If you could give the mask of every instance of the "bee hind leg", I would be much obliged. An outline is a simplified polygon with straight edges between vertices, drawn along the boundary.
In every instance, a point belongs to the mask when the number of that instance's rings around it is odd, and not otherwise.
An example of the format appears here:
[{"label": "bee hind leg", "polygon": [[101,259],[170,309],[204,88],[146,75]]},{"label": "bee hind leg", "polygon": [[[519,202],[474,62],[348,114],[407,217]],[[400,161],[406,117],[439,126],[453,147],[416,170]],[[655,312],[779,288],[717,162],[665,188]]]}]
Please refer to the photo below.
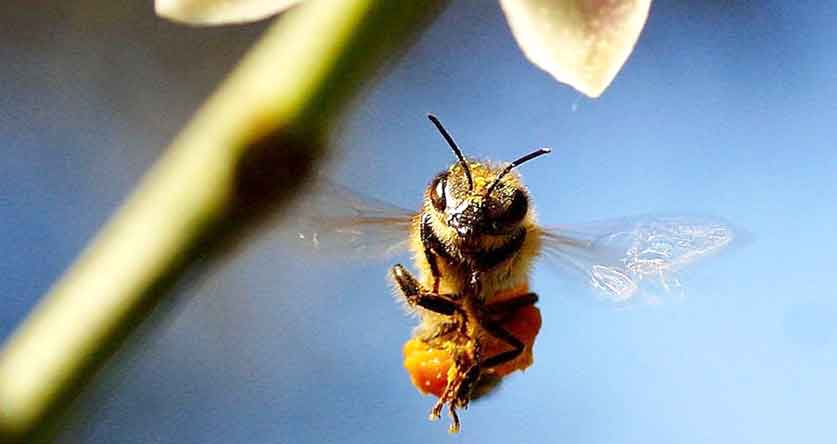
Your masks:
[{"label": "bee hind leg", "polygon": [[471,398],[471,394],[476,382],[479,378],[481,373],[480,366],[476,364],[470,366],[465,372],[457,372],[456,376],[449,382],[445,391],[431,410],[429,418],[432,421],[438,420],[443,409],[447,404],[451,422],[449,429],[450,434],[459,432],[461,423],[456,409],[467,409]]},{"label": "bee hind leg", "polygon": [[440,338],[445,338],[457,332],[462,332],[461,322],[457,322],[457,320],[453,320],[449,322],[441,322],[434,328],[432,330],[421,335],[421,340],[427,343],[430,343]]},{"label": "bee hind leg", "polygon": [[491,368],[516,359],[525,350],[525,344],[495,321],[490,319],[484,319],[481,323],[483,328],[492,335],[513,347],[512,349],[492,356],[485,359],[479,364],[484,368]]},{"label": "bee hind leg", "polygon": [[[449,409],[449,414],[451,421],[451,423],[448,429],[450,433],[458,433],[460,429],[461,425],[456,405],[450,402]],[[438,420],[441,415],[441,411],[448,402],[444,402],[440,399],[433,408],[428,418],[432,421]]]},{"label": "bee hind leg", "polygon": [[494,367],[516,359],[525,350],[525,346],[522,341],[505,329],[500,323],[516,312],[520,308],[535,304],[538,300],[538,295],[534,293],[525,293],[513,298],[490,304],[485,307],[485,314],[488,316],[483,315],[480,320],[481,326],[490,334],[512,346],[512,349],[487,358],[481,362],[481,365],[486,368]]},{"label": "bee hind leg", "polygon": [[485,306],[485,311],[490,315],[492,320],[503,322],[501,321],[514,314],[517,309],[527,306],[532,305],[538,302],[538,295],[535,293],[525,293],[518,296],[498,302],[491,303]]}]

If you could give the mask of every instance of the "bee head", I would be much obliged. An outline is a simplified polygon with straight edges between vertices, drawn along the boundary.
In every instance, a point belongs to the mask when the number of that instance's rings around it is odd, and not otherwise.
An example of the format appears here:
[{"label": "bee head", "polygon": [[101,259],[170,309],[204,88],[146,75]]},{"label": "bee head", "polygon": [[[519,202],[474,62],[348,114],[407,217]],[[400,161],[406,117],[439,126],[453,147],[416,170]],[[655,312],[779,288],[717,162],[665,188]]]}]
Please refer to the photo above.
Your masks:
[{"label": "bee head", "polygon": [[520,178],[512,169],[522,163],[549,152],[548,148],[542,148],[505,165],[495,165],[465,158],[453,140],[435,116],[429,115],[430,119],[436,126],[458,157],[459,161],[433,178],[426,191],[426,210],[433,212],[438,220],[451,229],[459,240],[468,242],[478,239],[483,235],[504,235],[512,233],[525,219],[529,211],[529,200],[528,193]]}]

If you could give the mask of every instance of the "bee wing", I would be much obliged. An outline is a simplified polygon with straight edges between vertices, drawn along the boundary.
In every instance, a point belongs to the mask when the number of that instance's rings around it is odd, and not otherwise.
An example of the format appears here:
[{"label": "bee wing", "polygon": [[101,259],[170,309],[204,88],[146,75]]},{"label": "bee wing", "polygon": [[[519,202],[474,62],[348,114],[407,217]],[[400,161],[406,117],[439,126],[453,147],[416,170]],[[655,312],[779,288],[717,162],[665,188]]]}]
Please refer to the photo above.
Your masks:
[{"label": "bee wing", "polygon": [[361,194],[323,178],[316,178],[309,186],[309,192],[304,194],[290,211],[291,216],[283,222],[283,233],[294,237],[294,242],[322,254],[330,254],[353,258],[377,258],[390,256],[406,250],[408,245],[410,232],[416,213]]},{"label": "bee wing", "polygon": [[580,225],[559,226],[543,229],[543,254],[565,268],[582,273],[589,283],[604,299],[623,304],[644,298],[647,302],[658,302],[657,293],[683,292],[677,273],[682,268],[719,251],[731,243],[735,236],[731,227],[723,221],[707,218],[683,216],[660,216],[645,215]]}]

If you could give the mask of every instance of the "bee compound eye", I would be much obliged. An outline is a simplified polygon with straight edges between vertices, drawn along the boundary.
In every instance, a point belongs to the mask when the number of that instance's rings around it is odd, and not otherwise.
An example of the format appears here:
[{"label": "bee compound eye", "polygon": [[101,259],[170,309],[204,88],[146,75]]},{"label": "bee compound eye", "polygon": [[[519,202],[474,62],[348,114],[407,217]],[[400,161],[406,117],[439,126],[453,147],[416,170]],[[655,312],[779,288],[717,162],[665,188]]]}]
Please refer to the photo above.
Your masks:
[{"label": "bee compound eye", "polygon": [[443,175],[436,178],[431,186],[430,192],[430,196],[431,202],[435,208],[439,211],[444,211],[446,207],[446,199],[445,195],[446,181],[446,176]]},{"label": "bee compound eye", "polygon": [[521,221],[525,216],[528,210],[528,199],[525,193],[518,189],[513,192],[511,202],[504,212],[502,216],[503,221],[507,223],[515,223]]}]

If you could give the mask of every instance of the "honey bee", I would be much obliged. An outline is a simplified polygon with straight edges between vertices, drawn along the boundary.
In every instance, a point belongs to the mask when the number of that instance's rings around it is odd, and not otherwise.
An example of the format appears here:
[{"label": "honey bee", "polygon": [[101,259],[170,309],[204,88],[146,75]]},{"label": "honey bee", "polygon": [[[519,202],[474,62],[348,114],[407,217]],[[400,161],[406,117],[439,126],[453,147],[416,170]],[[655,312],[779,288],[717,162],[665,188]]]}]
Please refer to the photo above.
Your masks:
[{"label": "honey bee", "polygon": [[682,267],[723,248],[733,240],[733,230],[722,221],[689,217],[644,216],[584,225],[545,228],[538,224],[528,190],[516,170],[521,164],[551,152],[544,147],[509,163],[495,163],[467,158],[435,115],[428,116],[455,154],[457,161],[433,178],[425,190],[423,204],[418,212],[403,210],[327,182],[321,184],[328,202],[315,211],[308,210],[298,237],[322,249],[341,244],[364,256],[407,249],[413,253],[416,276],[400,263],[391,267],[389,274],[400,297],[421,321],[404,347],[404,365],[418,391],[439,397],[430,413],[430,420],[438,419],[446,406],[451,419],[450,432],[459,431],[460,423],[457,410],[468,408],[469,402],[489,392],[508,374],[529,367],[533,361],[533,345],[541,325],[537,294],[529,290],[530,271],[537,257],[548,256],[576,271],[606,299],[622,304],[636,299],[647,282],[653,282],[667,292],[680,287],[675,272]]}]

